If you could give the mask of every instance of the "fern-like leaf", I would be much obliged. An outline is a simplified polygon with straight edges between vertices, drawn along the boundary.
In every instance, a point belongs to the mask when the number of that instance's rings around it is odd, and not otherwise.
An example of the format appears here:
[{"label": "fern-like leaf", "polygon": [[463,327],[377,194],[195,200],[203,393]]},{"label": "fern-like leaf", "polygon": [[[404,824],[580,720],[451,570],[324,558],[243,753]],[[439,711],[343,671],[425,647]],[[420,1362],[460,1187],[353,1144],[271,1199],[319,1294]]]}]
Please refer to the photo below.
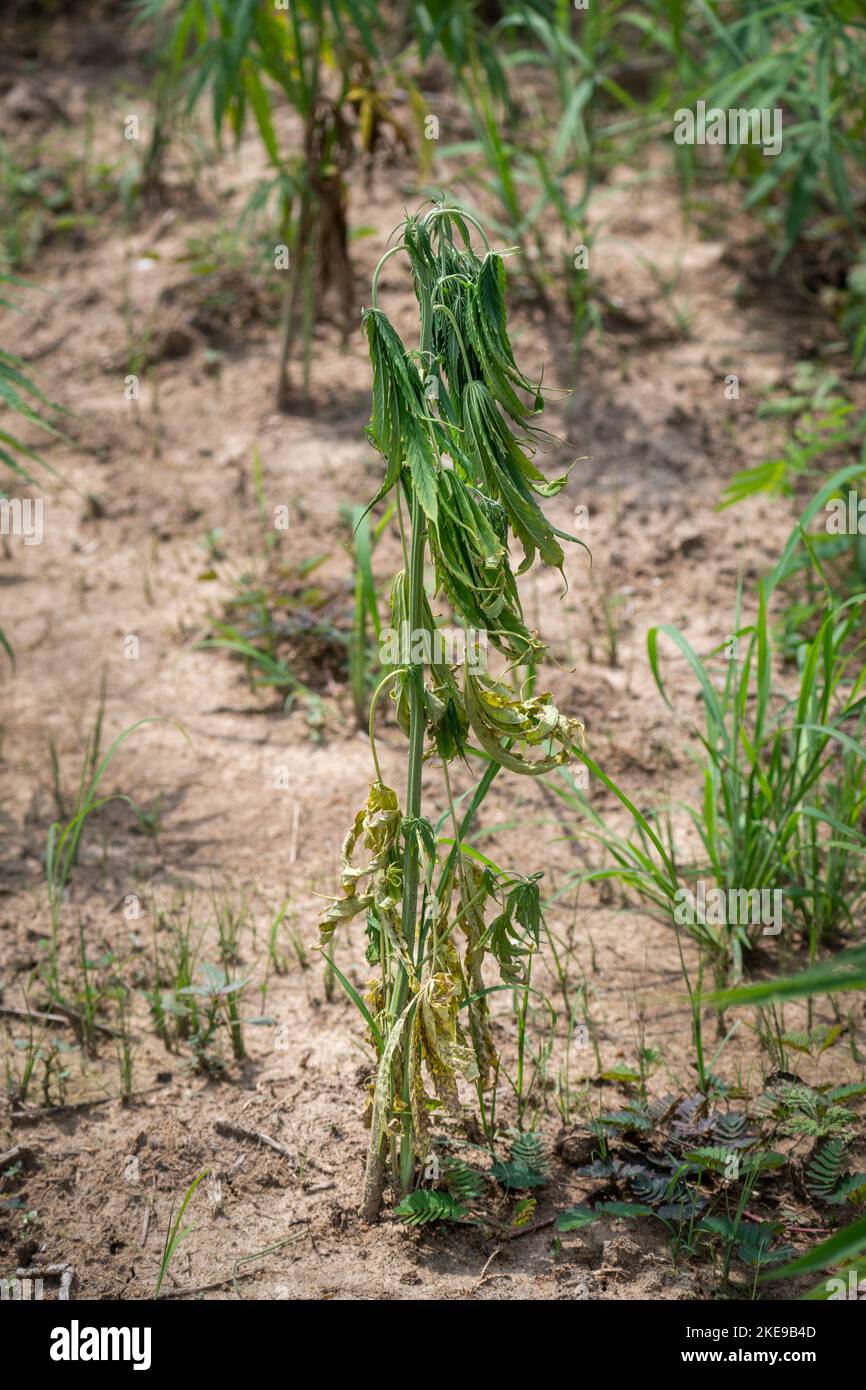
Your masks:
[{"label": "fern-like leaf", "polygon": [[458,1202],[475,1202],[485,1194],[485,1175],[461,1159],[451,1159],[446,1162],[445,1179],[449,1192]]},{"label": "fern-like leaf", "polygon": [[846,1144],[838,1139],[831,1139],[818,1146],[813,1153],[805,1173],[805,1185],[809,1194],[825,1201],[831,1200],[842,1175],[842,1167],[846,1150]]},{"label": "fern-like leaf", "polygon": [[470,1214],[464,1206],[448,1193],[425,1189],[419,1189],[404,1197],[395,1209],[395,1215],[407,1225],[419,1225],[439,1221],[464,1222],[470,1219]]},{"label": "fern-like leaf", "polygon": [[828,1139],[816,1149],[812,1155],[805,1173],[805,1185],[810,1195],[830,1205],[840,1205],[848,1201],[855,1205],[860,1205],[866,1192],[866,1174],[843,1171],[843,1163],[848,1147],[842,1139]]},{"label": "fern-like leaf", "polygon": [[532,1131],[519,1134],[513,1139],[511,1146],[511,1157],[512,1161],[533,1169],[543,1175],[547,1173],[547,1156],[543,1140],[537,1132]]},{"label": "fern-like leaf", "polygon": [[529,1189],[543,1186],[547,1180],[548,1164],[543,1142],[538,1134],[533,1131],[523,1134],[518,1134],[512,1139],[509,1162],[496,1161],[492,1168],[493,1176],[505,1187],[511,1189]]}]

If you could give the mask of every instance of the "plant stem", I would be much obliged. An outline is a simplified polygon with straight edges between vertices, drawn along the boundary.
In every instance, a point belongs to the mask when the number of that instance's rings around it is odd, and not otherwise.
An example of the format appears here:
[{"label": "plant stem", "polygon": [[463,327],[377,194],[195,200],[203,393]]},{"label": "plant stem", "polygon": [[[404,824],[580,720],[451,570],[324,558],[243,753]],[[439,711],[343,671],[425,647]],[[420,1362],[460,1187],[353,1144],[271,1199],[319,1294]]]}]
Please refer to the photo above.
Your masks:
[{"label": "plant stem", "polygon": [[[409,738],[407,785],[404,816],[410,822],[417,821],[421,814],[425,718],[423,696],[423,663],[412,663],[406,672],[409,685]],[[408,572],[410,629],[413,633],[422,630],[424,625],[424,570],[427,536],[425,515],[413,491],[411,517],[411,536]],[[419,850],[417,833],[414,828],[407,833],[404,845],[401,931],[405,948],[411,959],[415,960],[419,866]],[[412,1045],[412,1016],[405,1023],[406,1030],[402,1050],[402,1089],[404,1105],[399,1151],[399,1176],[401,1190],[405,1193],[412,1188],[415,1160],[411,1105],[409,1056]],[[385,1146],[382,1141],[371,1134],[361,1211],[365,1219],[373,1220],[378,1213],[384,1181]],[[432,325],[433,315],[431,286],[421,286],[421,318],[420,355],[422,363],[428,363],[432,344]],[[409,983],[406,970],[401,968],[390,1010],[392,1019],[400,1018],[405,1006]]]},{"label": "plant stem", "polygon": [[[314,168],[316,122],[316,110],[319,98],[320,82],[320,56],[322,48],[323,24],[321,10],[311,40],[311,71],[306,97],[304,140],[304,171],[297,232],[294,242],[294,263],[291,268],[291,279],[284,294],[277,387],[277,410],[286,410],[290,401],[288,366],[295,335],[299,303],[305,278],[310,276],[308,294],[312,292],[312,278],[315,274],[315,259],[310,256],[314,217],[313,206],[314,181],[320,171]],[[307,299],[307,317],[309,317],[309,299]]]},{"label": "plant stem", "polygon": [[[409,691],[409,735],[408,768],[405,816],[412,823],[420,817],[422,788],[421,784],[424,747],[425,719],[423,699],[423,667],[413,664],[408,669]],[[417,498],[413,497],[409,585],[409,608],[412,633],[423,629],[424,563],[426,544],[426,528],[424,516]],[[419,851],[417,834],[414,828],[406,835],[403,860],[402,933],[405,947],[410,957],[415,958]],[[414,1150],[410,1101],[410,1080],[409,1051],[412,1045],[412,1019],[407,1022],[403,1054],[403,1099],[407,1106],[403,1116],[400,1149],[400,1182],[403,1193],[411,1189],[414,1171]],[[409,985],[404,970],[399,977],[395,1010],[398,1016],[402,1011]]]}]

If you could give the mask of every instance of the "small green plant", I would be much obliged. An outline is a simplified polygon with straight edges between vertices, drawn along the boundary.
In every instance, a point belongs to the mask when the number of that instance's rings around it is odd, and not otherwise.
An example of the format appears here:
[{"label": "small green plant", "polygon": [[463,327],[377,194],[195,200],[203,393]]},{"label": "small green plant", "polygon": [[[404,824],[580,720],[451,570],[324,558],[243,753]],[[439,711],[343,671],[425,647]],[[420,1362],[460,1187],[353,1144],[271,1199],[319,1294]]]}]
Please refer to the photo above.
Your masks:
[{"label": "small green plant", "polygon": [[408,1225],[424,1225],[436,1222],[447,1222],[461,1223],[469,1220],[469,1212],[460,1202],[448,1193],[430,1189],[418,1189],[405,1196],[395,1208],[394,1215]]},{"label": "small green plant", "polygon": [[89,111],[79,129],[83,129],[83,143],[79,149],[59,145],[55,138],[14,148],[0,139],[0,202],[4,210],[3,226],[0,230],[0,271],[14,272],[32,263],[47,243],[66,237],[71,241],[94,227],[116,200],[119,180],[117,168],[92,159],[93,114]]},{"label": "small green plant", "polygon": [[202,648],[229,651],[242,659],[251,690],[273,690],[282,696],[286,710],[298,702],[304,707],[312,736],[316,737],[327,719],[327,706],[315,687],[343,677],[350,666],[353,640],[343,617],[345,590],[321,586],[313,576],[330,557],[326,551],[300,558],[286,555],[284,542],[289,523],[287,506],[269,509],[258,448],[253,450],[252,475],[255,510],[244,535],[245,553],[241,564],[229,555],[220,531],[209,530],[200,542],[207,556],[207,565],[199,574],[200,582],[218,582],[231,592],[210,625],[211,635],[199,642]]},{"label": "small green plant", "polygon": [[784,421],[787,427],[778,456],[736,474],[724,492],[721,508],[728,507],[756,494],[790,496],[800,484],[821,478],[826,470],[821,466],[826,457],[853,453],[854,458],[862,450],[866,436],[866,417],[857,414],[853,405],[839,389],[839,376],[810,362],[797,363],[789,390],[776,389],[768,393],[756,411],[759,419]]},{"label": "small green plant", "polygon": [[170,1213],[161,1262],[157,1277],[153,1298],[159,1298],[162,1286],[173,1258],[181,1242],[192,1230],[191,1226],[182,1224],[184,1215],[200,1182],[209,1176],[209,1170],[205,1170],[194,1179],[185,1194],[176,1217],[172,1223],[174,1204]]},{"label": "small green plant", "polygon": [[115,1041],[120,1084],[119,1091],[122,1104],[128,1104],[133,1096],[134,1047],[130,1030],[129,1007],[129,992],[124,984],[120,983],[115,986],[113,993],[117,1008],[117,1025]]},{"label": "small green plant", "polygon": [[25,1036],[11,1036],[11,1051],[7,1053],[5,1064],[6,1090],[11,1099],[23,1105],[31,1099],[38,1086],[42,1106],[47,1107],[65,1102],[66,1086],[70,1073],[67,1064],[70,1054],[78,1050],[75,1046],[50,1035],[50,1024],[37,1028],[25,993],[25,1010],[27,1030]]},{"label": "small green plant", "polygon": [[124,742],[140,728],[149,724],[164,722],[159,717],[149,717],[136,721],[117,736],[103,756],[102,751],[102,728],[105,700],[105,683],[103,679],[93,730],[86,740],[74,802],[70,809],[65,803],[59,780],[56,753],[52,752],[55,794],[62,817],[50,825],[46,840],[44,866],[51,920],[50,970],[52,983],[56,988],[58,981],[58,933],[61,907],[65,890],[77,865],[83,834],[91,816],[108,802],[123,801],[132,808],[141,825],[144,821],[143,814],[133,799],[126,794],[116,793],[100,797],[98,793],[103,780],[116,754]]},{"label": "small green plant", "polygon": [[353,626],[349,649],[349,679],[355,713],[360,728],[366,727],[368,717],[372,675],[376,668],[372,657],[370,636],[374,643],[378,643],[382,633],[376,582],[373,573],[372,559],[375,546],[393,518],[395,511],[393,505],[388,507],[380,520],[372,527],[368,508],[354,507],[350,514],[355,574],[355,593]]},{"label": "small green plant", "polygon": [[[717,1008],[746,1007],[762,1008],[797,999],[813,1000],[817,995],[866,990],[866,947],[860,945],[838,952],[796,973],[715,992],[705,1000]],[[806,1095],[806,1134],[824,1133],[825,1141],[814,1148],[806,1173],[806,1186],[817,1200],[835,1205],[837,1195],[842,1203],[862,1204],[866,1174],[852,1176],[840,1172],[845,1147],[839,1136],[826,1138],[836,1127],[847,1133],[847,1117],[836,1117],[828,1129],[827,1116],[837,1102],[863,1093],[862,1085],[835,1088],[816,1100]],[[866,1217],[860,1216],[792,1261],[769,1273],[768,1278],[790,1278],[835,1269],[838,1277],[824,1280],[805,1295],[808,1300],[844,1297],[852,1282],[855,1289],[866,1273]]]},{"label": "small green plant", "polygon": [[758,418],[783,420],[787,427],[780,453],[755,467],[736,473],[724,493],[720,507],[726,508],[754,495],[797,496],[805,486],[813,488],[825,481],[828,463],[838,468],[860,463],[862,477],[855,477],[839,492],[846,521],[840,529],[829,515],[825,518],[825,531],[811,534],[808,548],[793,557],[781,579],[787,600],[779,621],[783,650],[802,662],[804,643],[813,635],[822,615],[828,592],[841,601],[866,589],[866,540],[848,520],[849,495],[859,498],[859,487],[866,474],[866,416],[859,413],[839,388],[839,376],[808,362],[797,364],[790,389],[770,392],[758,408]]},{"label": "small green plant", "polygon": [[228,1031],[232,1054],[236,1062],[244,1061],[247,1055],[244,1040],[244,1027],[257,1025],[268,1026],[274,1021],[268,1017],[242,1015],[241,1010],[245,992],[250,983],[249,977],[234,979],[224,967],[212,965],[205,962],[198,966],[196,974],[200,982],[177,988],[174,992],[174,1008],[180,1010],[189,1009],[191,1025],[188,1031],[189,1041],[197,1070],[218,1074],[224,1070],[224,1061],[218,1045],[220,1030]]},{"label": "small green plant", "polygon": [[76,974],[70,983],[55,980],[53,968],[49,970],[46,983],[49,995],[55,1007],[69,1015],[74,1024],[83,1048],[90,1056],[95,1053],[100,1011],[115,988],[116,958],[113,951],[105,949],[98,955],[91,952],[87,942],[83,920],[78,918],[78,949]]},{"label": "small green plant", "polygon": [[221,965],[227,970],[239,963],[241,937],[248,920],[249,913],[246,898],[242,895],[238,900],[228,892],[219,893],[214,887],[212,891],[213,913],[216,924]]},{"label": "small green plant", "polygon": [[492,1168],[492,1176],[507,1189],[527,1190],[544,1186],[549,1178],[548,1162],[542,1137],[534,1131],[514,1134],[510,1147],[510,1156],[508,1161],[495,1161]]},{"label": "small green plant", "polygon": [[860,1172],[852,1173],[843,1167],[847,1151],[847,1145],[844,1140],[831,1138],[815,1147],[806,1169],[804,1181],[809,1194],[830,1205],[838,1205],[849,1201],[861,1205],[866,1197],[866,1175]]},{"label": "small green plant", "polygon": [[[23,419],[55,437],[59,437],[59,432],[46,417],[44,411],[57,412],[62,408],[50,401],[25,373],[21,359],[0,348],[0,403]],[[24,460],[39,464],[54,472],[31,446],[26,443],[0,423],[0,459],[13,473],[31,482]],[[28,287],[26,282],[0,270],[0,286]],[[0,309],[10,310],[20,307],[5,298],[0,298]],[[4,639],[3,646],[12,654]]]},{"label": "small green plant", "polygon": [[[198,1031],[198,1019],[195,997],[181,998],[181,992],[193,984],[203,930],[197,931],[190,904],[181,898],[168,909],[158,909],[152,945],[152,986],[145,992],[156,1031],[168,1051],[174,1051],[181,1041]],[[160,937],[162,931],[169,935],[168,945],[164,947]]]}]

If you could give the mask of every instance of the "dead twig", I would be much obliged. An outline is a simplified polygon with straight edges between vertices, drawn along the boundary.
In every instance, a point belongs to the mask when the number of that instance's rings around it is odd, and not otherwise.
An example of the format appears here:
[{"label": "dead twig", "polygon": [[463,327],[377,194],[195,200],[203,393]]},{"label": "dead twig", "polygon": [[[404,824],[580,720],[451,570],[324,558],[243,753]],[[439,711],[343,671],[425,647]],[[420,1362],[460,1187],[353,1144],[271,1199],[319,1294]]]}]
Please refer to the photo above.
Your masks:
[{"label": "dead twig", "polygon": [[47,1276],[60,1276],[60,1282],[58,1294],[58,1301],[70,1301],[70,1290],[74,1275],[74,1270],[72,1266],[67,1264],[49,1264],[16,1269],[16,1277],[29,1279]]},{"label": "dead twig", "polygon": [[497,1246],[492,1252],[485,1263],[478,1279],[470,1292],[473,1295],[481,1288],[487,1276],[487,1270],[492,1262],[501,1252],[501,1247]]},{"label": "dead twig", "polygon": [[215,1121],[214,1128],[216,1133],[224,1137],[250,1141],[269,1148],[286,1158],[296,1166],[295,1155],[287,1148],[271,1137],[259,1131],[246,1128],[232,1123],[224,1119]]},{"label": "dead twig", "polygon": [[35,1157],[35,1151],[31,1148],[25,1145],[16,1145],[11,1148],[1,1153],[0,1154],[0,1169],[6,1168],[17,1162],[25,1163],[31,1160]]},{"label": "dead twig", "polygon": [[[63,1013],[53,1013],[23,1009],[10,1006],[0,1005],[0,1015],[17,1018],[27,1021],[36,1021],[77,1028],[83,1021],[81,1014],[70,1008],[63,1007]],[[107,1025],[94,1021],[91,1025],[94,1031],[109,1037],[116,1038],[120,1036],[118,1032]]]}]

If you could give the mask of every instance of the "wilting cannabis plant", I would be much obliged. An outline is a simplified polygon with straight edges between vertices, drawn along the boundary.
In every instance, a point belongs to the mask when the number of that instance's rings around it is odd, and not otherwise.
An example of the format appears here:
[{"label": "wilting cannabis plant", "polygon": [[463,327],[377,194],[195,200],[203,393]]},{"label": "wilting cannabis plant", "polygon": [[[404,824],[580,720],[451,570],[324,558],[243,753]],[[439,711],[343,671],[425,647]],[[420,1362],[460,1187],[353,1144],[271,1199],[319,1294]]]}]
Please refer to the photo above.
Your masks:
[{"label": "wilting cannabis plant", "polygon": [[[413,1187],[416,1161],[429,1153],[427,1076],[440,1106],[457,1116],[459,1074],[484,1093],[495,1061],[482,970],[485,955],[495,958],[503,982],[519,985],[538,946],[542,921],[537,873],[502,873],[467,852],[463,838],[500,768],[535,776],[570,760],[582,725],[559,714],[549,695],[521,691],[514,669],[538,659],[544,644],[526,626],[509,554],[510,536],[524,549],[519,575],[537,559],[562,571],[561,539],[572,539],[548,522],[537,501],[563,488],[567,474],[548,483],[531,458],[546,437],[531,423],[544,406],[540,392],[517,367],[507,331],[502,257],[491,250],[481,226],[459,209],[441,201],[403,223],[400,241],[385,255],[373,278],[373,305],[362,319],[373,364],[373,401],[369,437],[385,460],[385,478],[371,506],[394,493],[403,541],[404,563],[391,588],[391,625],[402,638],[399,662],[387,673],[374,697],[369,724],[376,777],[343,845],[342,895],[326,910],[320,927],[325,948],[339,925],[365,914],[368,960],[378,971],[364,1000],[344,981],[367,1024],[377,1063],[369,1105],[371,1134],[362,1212],[369,1219],[378,1212],[388,1161],[402,1192]],[[408,256],[420,315],[420,345],[409,351],[376,301],[382,264],[400,251]],[[503,659],[503,672],[494,677],[468,655],[462,664],[440,661],[431,601],[445,599],[462,625],[482,633]],[[408,745],[405,803],[381,778],[372,729],[376,700],[389,685]],[[455,807],[448,765],[472,754],[487,764],[461,820]],[[422,766],[435,759],[441,767],[447,811],[436,827],[422,812]],[[435,594],[428,598],[424,577],[428,556],[435,572]],[[472,249],[470,225],[485,245],[481,257]],[[439,838],[448,819],[453,835]]]}]

